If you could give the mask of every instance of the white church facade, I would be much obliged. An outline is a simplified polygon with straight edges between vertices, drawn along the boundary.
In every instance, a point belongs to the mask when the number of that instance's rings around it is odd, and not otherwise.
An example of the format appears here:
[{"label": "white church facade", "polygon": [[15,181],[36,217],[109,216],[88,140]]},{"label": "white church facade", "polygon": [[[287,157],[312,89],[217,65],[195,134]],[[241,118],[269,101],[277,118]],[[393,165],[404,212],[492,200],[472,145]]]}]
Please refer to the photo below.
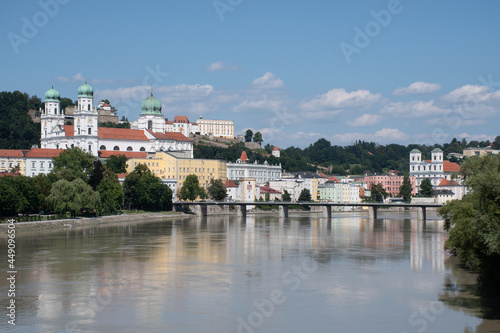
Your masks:
[{"label": "white church facade", "polygon": [[162,113],[161,103],[152,94],[142,102],[141,107],[142,111],[137,122],[137,129],[110,128],[98,126],[98,113],[94,105],[93,88],[85,82],[78,90],[78,104],[74,114],[74,125],[64,125],[65,116],[60,106],[60,94],[53,87],[45,93],[45,109],[41,115],[41,148],[52,149],[64,149],[76,147],[91,153],[95,156],[99,156],[99,151],[142,152],[173,151],[183,151],[186,157],[193,157],[193,146],[191,141],[183,134],[179,132],[166,132],[165,118]]}]

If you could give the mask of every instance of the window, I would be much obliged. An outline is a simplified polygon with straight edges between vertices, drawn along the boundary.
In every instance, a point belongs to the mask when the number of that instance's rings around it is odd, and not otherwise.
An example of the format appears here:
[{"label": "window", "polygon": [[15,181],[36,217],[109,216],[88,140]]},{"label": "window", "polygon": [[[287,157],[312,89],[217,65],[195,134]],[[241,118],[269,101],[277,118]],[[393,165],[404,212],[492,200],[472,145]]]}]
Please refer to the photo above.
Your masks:
[{"label": "window", "polygon": [[106,146],[105,145],[101,145],[100,148],[100,150],[106,150]]},{"label": "window", "polygon": [[148,130],[152,130],[153,124],[152,126],[152,122],[150,119],[148,122],[148,127],[147,125],[148,129]]},{"label": "window", "polygon": [[132,147],[130,146],[128,146],[127,149],[127,151],[133,151]]},{"label": "window", "polygon": [[80,135],[80,128],[78,128],[78,135]]},{"label": "window", "polygon": [[40,167],[43,168],[44,168],[44,162],[40,162]]},{"label": "window", "polygon": [[140,149],[141,152],[144,152],[145,150],[144,146],[143,148],[142,146]]},{"label": "window", "polygon": [[116,146],[112,149],[115,151],[119,151],[119,147],[117,146]]},{"label": "window", "polygon": [[88,145],[88,149],[89,153],[91,150],[92,152],[91,145]]},{"label": "window", "polygon": [[33,162],[32,163],[32,167],[35,168],[37,166],[35,164],[37,163]]},{"label": "window", "polygon": [[88,104],[87,110],[90,111],[90,104]]},{"label": "window", "polygon": [[91,128],[88,128],[88,134],[91,135]]}]

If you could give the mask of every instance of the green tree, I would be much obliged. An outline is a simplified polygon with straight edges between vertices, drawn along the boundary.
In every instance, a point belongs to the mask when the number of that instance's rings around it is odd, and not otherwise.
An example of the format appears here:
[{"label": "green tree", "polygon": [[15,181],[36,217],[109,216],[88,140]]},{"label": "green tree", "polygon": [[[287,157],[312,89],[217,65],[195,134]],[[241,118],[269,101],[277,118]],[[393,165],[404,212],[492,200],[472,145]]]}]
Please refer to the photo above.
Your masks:
[{"label": "green tree", "polygon": [[161,210],[171,210],[172,202],[172,190],[167,185],[163,184],[159,178],[153,175],[149,169],[144,165],[140,164],[126,177],[123,188],[124,198],[125,204],[132,208],[137,208],[154,211]]},{"label": "green tree", "polygon": [[60,106],[61,110],[65,110],[68,106],[75,106],[74,102],[69,98],[61,98],[60,102],[61,100]]},{"label": "green tree", "polygon": [[8,176],[3,176],[5,177],[0,178],[0,218],[17,216],[18,210],[18,192],[14,182],[7,181]]},{"label": "green tree", "polygon": [[387,198],[389,195],[382,185],[382,184],[378,183],[380,184],[372,184],[370,190],[370,201],[373,202],[383,202],[385,198]]},{"label": "green tree", "polygon": [[107,159],[106,164],[106,166],[111,169],[114,173],[118,174],[119,173],[126,173],[126,167],[127,157],[124,155],[112,155]]},{"label": "green tree", "polygon": [[420,186],[420,190],[419,192],[420,196],[425,197],[432,197],[433,191],[433,187],[430,178],[426,178],[421,182]]},{"label": "green tree", "polygon": [[258,142],[260,145],[263,141],[262,134],[260,132],[256,132],[253,137],[253,141],[256,142]]},{"label": "green tree", "polygon": [[251,129],[247,129],[246,133],[245,134],[245,142],[251,142],[252,140],[253,135],[253,131]]},{"label": "green tree", "polygon": [[500,149],[500,136],[496,136],[493,142],[492,148],[495,149]]},{"label": "green tree", "polygon": [[410,202],[413,189],[412,185],[410,181],[409,174],[405,172],[403,180],[403,184],[400,187],[399,192],[399,196],[401,196],[405,202]]},{"label": "green tree", "polygon": [[267,191],[267,193],[265,193],[265,201],[268,202],[270,201],[270,195]]},{"label": "green tree", "polygon": [[54,167],[52,172],[54,172],[58,179],[65,179],[69,181],[79,178],[87,182],[88,176],[92,171],[92,165],[95,158],[91,153],[85,152],[76,146],[75,148],[67,149],[61,152],[59,156],[53,158],[53,163]]},{"label": "green tree", "polygon": [[[199,186],[199,183],[198,176],[197,176],[193,174],[187,176],[184,182],[180,192],[180,198],[183,200],[189,200],[194,201],[198,196],[202,197],[204,190],[203,188]],[[200,190],[203,189],[203,192]]]},{"label": "green tree", "polygon": [[76,217],[77,213],[82,213],[84,210],[87,214],[100,208],[100,197],[99,193],[93,191],[91,187],[79,178],[77,178],[70,182],[66,179],[62,179],[54,183],[51,189],[50,194],[46,199],[50,209],[59,214],[65,214],[66,212],[70,212],[72,217]]},{"label": "green tree", "polygon": [[101,161],[97,159],[93,161],[92,166],[90,173],[88,177],[88,184],[93,188],[91,189],[96,190],[98,186],[105,176],[105,175],[107,171],[105,167],[101,162]]},{"label": "green tree", "polygon": [[500,154],[481,157],[473,157],[465,161],[461,166],[461,172],[465,184],[471,191],[461,200],[453,200],[438,210],[445,220],[444,228],[449,231],[449,237],[446,246],[451,249],[455,248],[459,258],[466,267],[479,273],[479,281],[482,286],[493,289],[500,290],[500,239],[500,230],[499,226],[500,216]]},{"label": "green tree", "polygon": [[104,213],[114,214],[119,210],[122,205],[123,201],[123,191],[121,186],[116,175],[108,170],[106,170],[103,175],[103,176],[96,189],[100,194],[102,209]]},{"label": "green tree", "polygon": [[298,201],[302,201],[307,202],[311,201],[311,194],[309,190],[310,189],[304,188],[301,192],[299,196]]},{"label": "green tree", "polygon": [[285,202],[291,202],[291,197],[288,191],[285,189],[283,192],[282,197],[282,201]]},{"label": "green tree", "polygon": [[22,176],[19,176],[14,179],[18,189],[18,212],[25,214],[38,213],[41,206],[42,201],[44,197],[41,193],[41,189],[37,183],[34,178]]},{"label": "green tree", "polygon": [[223,183],[221,179],[210,179],[210,184],[208,188],[208,193],[209,197],[215,200],[223,200],[227,195],[227,190]]}]

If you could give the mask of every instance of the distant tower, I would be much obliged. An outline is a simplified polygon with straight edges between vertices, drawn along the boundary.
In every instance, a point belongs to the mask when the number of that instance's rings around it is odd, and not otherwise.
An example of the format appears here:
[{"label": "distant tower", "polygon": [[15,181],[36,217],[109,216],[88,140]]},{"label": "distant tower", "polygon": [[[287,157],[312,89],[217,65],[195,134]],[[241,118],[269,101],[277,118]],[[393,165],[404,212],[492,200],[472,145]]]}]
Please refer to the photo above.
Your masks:
[{"label": "distant tower", "polygon": [[273,150],[272,151],[272,156],[279,158],[280,158],[280,152],[279,148],[276,147],[278,146],[274,146]]},{"label": "distant tower", "polygon": [[165,118],[162,112],[162,106],[160,101],[154,97],[151,88],[151,95],[146,99],[142,102],[141,107],[142,111],[139,117],[138,122],[138,129],[147,129],[153,132],[161,133],[165,133]]},{"label": "distant tower", "polygon": [[45,108],[41,115],[41,148],[60,148],[60,141],[65,138],[64,126],[64,115],[62,112],[60,105],[60,95],[58,91],[54,89],[52,84],[52,88],[45,93]]},{"label": "distant tower", "polygon": [[94,156],[98,156],[98,112],[93,106],[93,88],[85,82],[83,85],[78,88],[78,107],[74,114],[74,133],[75,145],[85,151],[92,153]]}]

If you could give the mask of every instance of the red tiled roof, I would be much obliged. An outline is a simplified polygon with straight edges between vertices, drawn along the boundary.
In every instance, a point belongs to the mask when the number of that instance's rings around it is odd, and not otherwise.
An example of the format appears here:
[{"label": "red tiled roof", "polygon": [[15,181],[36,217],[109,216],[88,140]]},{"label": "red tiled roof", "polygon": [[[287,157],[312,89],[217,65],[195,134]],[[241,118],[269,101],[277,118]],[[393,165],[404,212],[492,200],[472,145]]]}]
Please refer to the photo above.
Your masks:
[{"label": "red tiled roof", "polygon": [[337,178],[334,176],[331,177],[327,180],[330,182],[339,182]]},{"label": "red tiled roof", "polygon": [[98,131],[98,135],[100,139],[107,139],[130,140],[134,140],[149,141],[145,134],[143,130],[135,129],[113,128],[99,127]]},{"label": "red tiled roof", "polygon": [[175,116],[174,121],[174,123],[189,123],[189,121],[187,117],[188,116]]},{"label": "red tiled roof", "polygon": [[146,130],[157,139],[169,140],[184,141],[189,141],[189,140],[183,133],[179,132],[164,132],[166,133],[153,132],[149,130]]},{"label": "red tiled roof", "polygon": [[107,151],[99,150],[98,153],[99,153],[99,157],[104,158],[108,158],[113,155],[117,156],[121,155],[125,155],[128,158],[146,158],[148,153],[144,152],[122,151]]},{"label": "red tiled roof", "polygon": [[16,177],[20,175],[20,173],[16,170],[13,174],[7,171],[1,172],[0,173],[0,178],[5,176]]},{"label": "red tiled roof", "polygon": [[65,135],[67,137],[73,137],[74,135],[74,125],[64,125]]},{"label": "red tiled roof", "polygon": [[231,187],[236,187],[237,189],[238,185],[237,186],[235,182],[234,181],[234,180],[233,180],[230,179],[226,180],[224,185],[226,188]]},{"label": "red tiled roof", "polygon": [[49,149],[36,148],[32,149],[26,153],[26,157],[33,158],[41,158],[39,157],[46,158],[52,158],[60,155],[60,153],[64,150],[62,149]]},{"label": "red tiled roof", "polygon": [[130,174],[126,173],[120,173],[116,174],[116,175],[118,179],[123,179],[125,178]]},{"label": "red tiled roof", "polygon": [[273,151],[278,151],[280,150],[276,147],[278,146],[274,146]]},{"label": "red tiled roof", "polygon": [[448,161],[449,160],[444,160],[443,163],[443,171],[446,172],[458,172],[460,171],[460,167],[457,163]]},{"label": "red tiled roof", "polygon": [[168,124],[173,124],[173,121],[170,121],[166,120],[165,123]]},{"label": "red tiled roof", "polygon": [[319,172],[318,175],[322,178],[329,178],[327,175],[321,172]]},{"label": "red tiled roof", "polygon": [[246,162],[244,161],[248,160],[248,158],[246,152],[247,151],[242,151],[242,153],[240,157],[240,159],[242,162]]},{"label": "red tiled roof", "polygon": [[276,194],[280,194],[282,193],[278,191],[267,186],[260,186],[260,193],[265,193]]},{"label": "red tiled roof", "polygon": [[440,182],[438,186],[462,186],[459,183],[453,180],[450,181],[445,178],[443,178],[441,182]]},{"label": "red tiled roof", "polygon": [[23,152],[22,150],[8,149],[0,149],[0,157],[23,157]]}]

